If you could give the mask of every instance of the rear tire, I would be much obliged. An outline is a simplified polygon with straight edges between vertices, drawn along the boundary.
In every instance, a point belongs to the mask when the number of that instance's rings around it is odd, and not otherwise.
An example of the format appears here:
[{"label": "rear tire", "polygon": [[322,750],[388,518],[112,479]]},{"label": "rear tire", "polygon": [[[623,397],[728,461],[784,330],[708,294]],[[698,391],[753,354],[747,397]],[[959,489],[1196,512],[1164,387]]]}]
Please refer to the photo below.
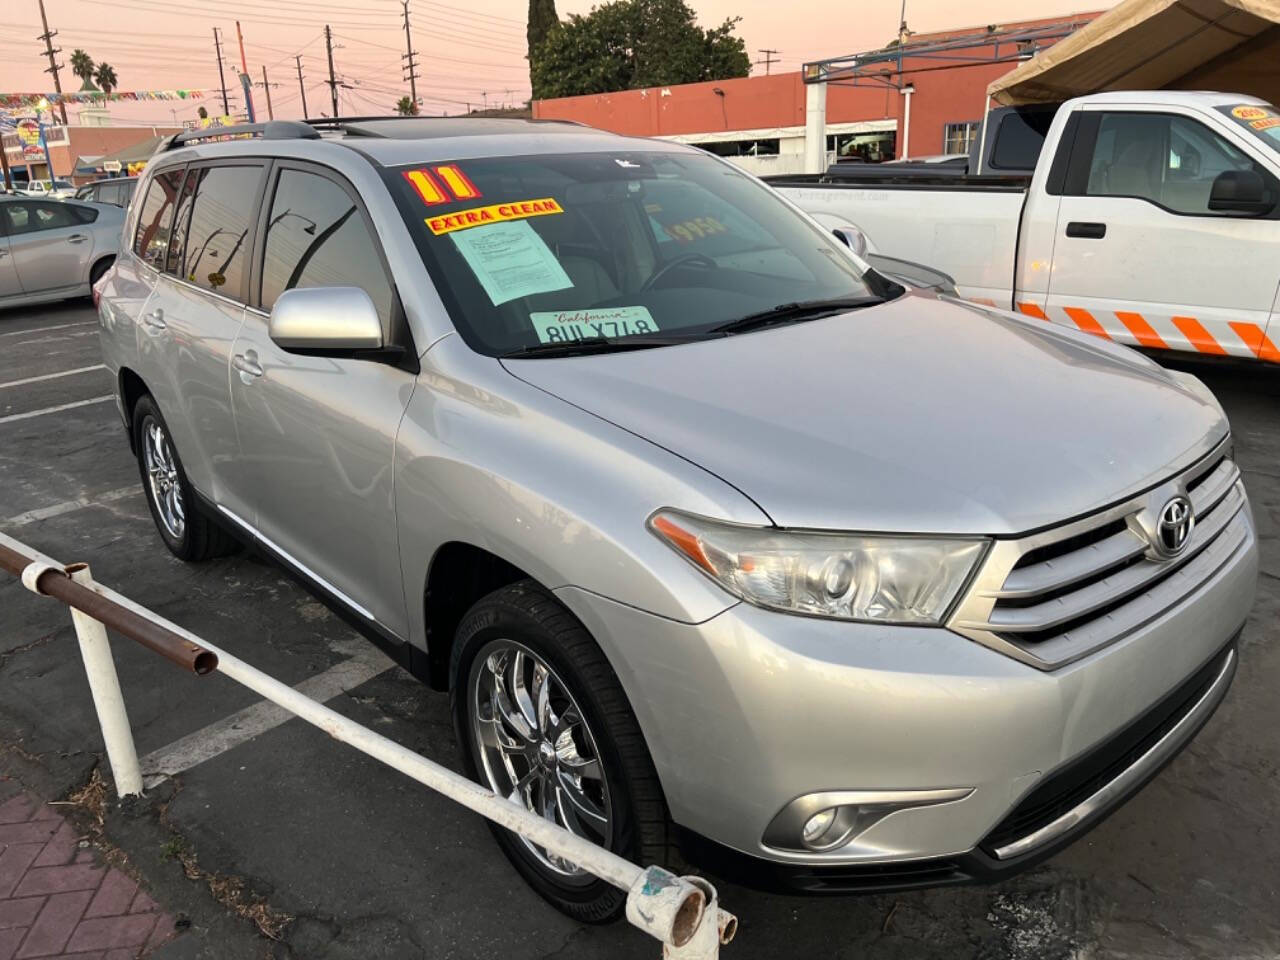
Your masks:
[{"label": "rear tire", "polygon": [[[474,779],[502,795],[513,794],[525,806],[550,817],[575,833],[641,865],[674,863],[674,835],[661,786],[642,734],[615,672],[585,628],[546,589],[527,579],[493,592],[472,606],[458,628],[451,664],[453,719],[466,770]],[[618,919],[625,909],[626,893],[527,843],[515,833],[489,823],[501,849],[527,882],[557,909],[580,922],[605,923]],[[499,717],[497,689],[513,689],[505,682],[516,675],[535,679],[540,668],[547,691],[545,728],[538,681],[516,681],[517,698],[503,701],[516,725]],[[605,813],[603,827],[591,814]],[[529,785],[511,791],[512,780]]]},{"label": "rear tire", "polygon": [[92,266],[90,276],[90,287],[93,288],[112,265],[114,261],[115,257],[105,257]]},{"label": "rear tire", "polygon": [[156,528],[169,551],[183,561],[199,561],[233,552],[238,545],[234,538],[210,518],[198,502],[188,481],[165,421],[150,396],[143,396],[137,401],[132,418],[133,432],[143,490]]}]

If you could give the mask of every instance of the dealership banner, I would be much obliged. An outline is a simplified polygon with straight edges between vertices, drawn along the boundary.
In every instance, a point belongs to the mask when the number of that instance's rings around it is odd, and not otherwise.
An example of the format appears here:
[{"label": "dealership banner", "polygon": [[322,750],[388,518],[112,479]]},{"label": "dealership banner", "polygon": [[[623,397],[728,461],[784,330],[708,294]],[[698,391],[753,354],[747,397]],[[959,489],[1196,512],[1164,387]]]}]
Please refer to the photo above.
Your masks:
[{"label": "dealership banner", "polygon": [[160,90],[113,91],[109,94],[98,91],[83,91],[59,93],[0,93],[0,109],[26,109],[40,105],[43,101],[50,105],[61,103],[76,104],[106,102],[161,101],[200,99],[205,96],[204,91],[189,89],[168,89]]}]

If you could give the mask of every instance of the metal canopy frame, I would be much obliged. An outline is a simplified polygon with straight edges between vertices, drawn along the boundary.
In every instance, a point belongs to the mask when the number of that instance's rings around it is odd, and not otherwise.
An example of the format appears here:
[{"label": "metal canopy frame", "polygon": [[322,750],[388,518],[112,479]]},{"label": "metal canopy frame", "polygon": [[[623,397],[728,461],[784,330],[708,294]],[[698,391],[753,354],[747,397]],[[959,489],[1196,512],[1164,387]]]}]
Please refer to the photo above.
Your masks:
[{"label": "metal canopy frame", "polygon": [[[839,86],[862,86],[879,85],[901,90],[903,72],[913,73],[944,69],[948,66],[1009,62],[1027,59],[1039,51],[1042,42],[1054,42],[1072,34],[1086,25],[1089,19],[1078,19],[1059,24],[994,31],[986,30],[942,39],[911,42],[866,52],[805,63],[802,69],[803,83],[824,83]],[[904,67],[904,60],[931,61],[930,65]],[[965,52],[990,47],[990,54],[973,55]]]}]

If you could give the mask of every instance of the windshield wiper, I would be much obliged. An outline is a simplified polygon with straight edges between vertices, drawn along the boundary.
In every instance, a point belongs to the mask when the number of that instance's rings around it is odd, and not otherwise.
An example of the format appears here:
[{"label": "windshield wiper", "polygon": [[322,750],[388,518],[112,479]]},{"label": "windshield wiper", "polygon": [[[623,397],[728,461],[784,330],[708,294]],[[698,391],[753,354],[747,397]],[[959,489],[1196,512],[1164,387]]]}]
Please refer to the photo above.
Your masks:
[{"label": "windshield wiper", "polygon": [[709,333],[739,333],[783,323],[820,319],[846,311],[882,303],[884,299],[877,297],[857,297],[803,301],[780,304],[767,310],[751,314],[711,328]]},{"label": "windshield wiper", "polygon": [[595,336],[574,340],[532,344],[516,348],[500,355],[500,359],[511,359],[544,356],[563,356],[615,352],[675,345],[705,339],[705,335],[691,336],[629,336],[614,338]]}]

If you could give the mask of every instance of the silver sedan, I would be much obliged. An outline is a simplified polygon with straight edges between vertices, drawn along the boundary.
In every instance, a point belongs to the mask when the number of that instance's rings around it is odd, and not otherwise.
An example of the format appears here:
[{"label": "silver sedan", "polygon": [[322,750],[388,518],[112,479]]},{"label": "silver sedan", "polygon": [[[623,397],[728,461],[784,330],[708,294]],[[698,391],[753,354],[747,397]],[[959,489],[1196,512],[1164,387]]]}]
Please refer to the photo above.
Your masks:
[{"label": "silver sedan", "polygon": [[23,305],[89,295],[93,286],[114,261],[119,249],[124,213],[122,208],[110,204],[4,195],[0,197],[0,307]]}]

